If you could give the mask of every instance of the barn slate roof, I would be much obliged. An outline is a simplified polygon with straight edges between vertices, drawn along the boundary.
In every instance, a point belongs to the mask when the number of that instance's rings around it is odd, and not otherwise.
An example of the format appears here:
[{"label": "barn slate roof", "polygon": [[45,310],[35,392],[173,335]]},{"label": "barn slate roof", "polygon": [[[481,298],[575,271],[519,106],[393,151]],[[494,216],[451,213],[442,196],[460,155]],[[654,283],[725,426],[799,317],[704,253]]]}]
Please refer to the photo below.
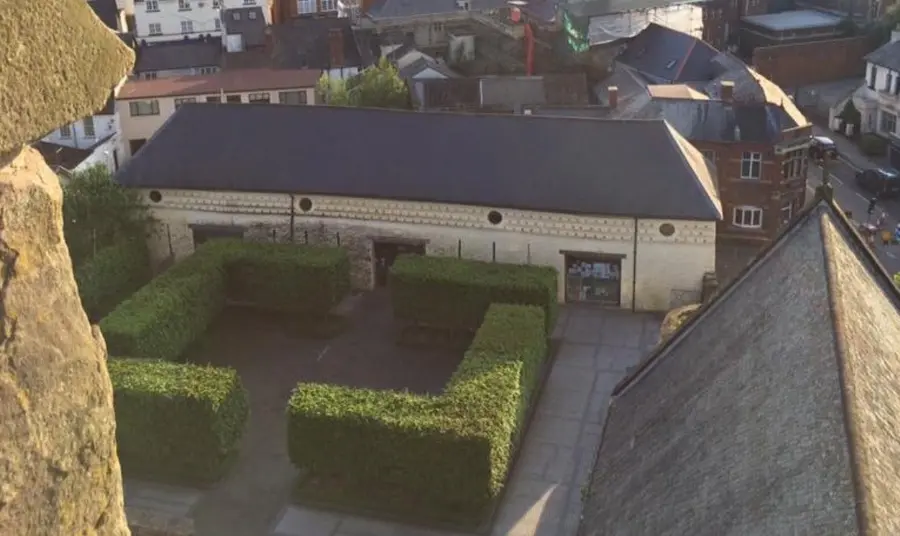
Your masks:
[{"label": "barn slate roof", "polygon": [[882,266],[829,195],[820,193],[820,200],[796,218],[790,227],[737,278],[616,388],[611,400],[578,536],[621,534],[657,536],[693,535],[702,536],[816,534],[900,535],[900,412],[900,295]]},{"label": "barn slate roof", "polygon": [[437,113],[316,106],[232,105],[191,104],[182,106],[116,175],[122,185],[141,188],[283,192],[421,201],[592,215],[616,215],[713,221],[721,218],[721,206],[714,186],[714,172],[697,150],[664,121],[601,121],[572,118]]}]

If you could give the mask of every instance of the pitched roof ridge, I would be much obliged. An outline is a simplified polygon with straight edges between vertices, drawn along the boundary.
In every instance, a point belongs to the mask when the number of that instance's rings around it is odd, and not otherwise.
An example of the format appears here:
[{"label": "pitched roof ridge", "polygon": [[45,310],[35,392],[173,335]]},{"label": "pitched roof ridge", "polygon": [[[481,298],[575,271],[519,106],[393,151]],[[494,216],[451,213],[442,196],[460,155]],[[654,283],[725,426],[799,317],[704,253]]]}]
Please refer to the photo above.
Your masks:
[{"label": "pitched roof ridge", "polygon": [[[666,128],[670,142],[687,168],[694,174],[695,184],[700,187],[710,204],[711,208],[718,212],[721,219],[723,212],[721,201],[715,180],[713,176],[709,174],[709,170],[705,163],[705,159],[699,151],[687,140],[668,122],[663,119],[661,120]],[[697,169],[698,164],[705,165],[702,171]],[[696,156],[700,157],[698,161]]]}]

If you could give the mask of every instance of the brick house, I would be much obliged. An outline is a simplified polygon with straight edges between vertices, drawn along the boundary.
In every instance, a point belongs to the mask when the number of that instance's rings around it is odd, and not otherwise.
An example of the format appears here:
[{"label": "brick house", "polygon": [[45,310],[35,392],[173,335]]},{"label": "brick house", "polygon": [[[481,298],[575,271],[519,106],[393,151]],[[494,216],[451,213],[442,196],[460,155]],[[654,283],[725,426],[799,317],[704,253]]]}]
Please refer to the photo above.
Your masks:
[{"label": "brick house", "polygon": [[185,104],[115,176],[119,183],[140,190],[161,228],[149,241],[154,261],[184,258],[206,239],[228,236],[252,240],[334,245],[346,248],[351,260],[353,285],[360,290],[385,285],[389,267],[399,252],[556,267],[560,300],[632,309],[659,311],[702,300],[704,275],[715,270],[716,222],[721,216],[712,167],[694,147],[663,121],[587,121],[575,118],[533,118],[508,114],[458,114],[305,106]]}]

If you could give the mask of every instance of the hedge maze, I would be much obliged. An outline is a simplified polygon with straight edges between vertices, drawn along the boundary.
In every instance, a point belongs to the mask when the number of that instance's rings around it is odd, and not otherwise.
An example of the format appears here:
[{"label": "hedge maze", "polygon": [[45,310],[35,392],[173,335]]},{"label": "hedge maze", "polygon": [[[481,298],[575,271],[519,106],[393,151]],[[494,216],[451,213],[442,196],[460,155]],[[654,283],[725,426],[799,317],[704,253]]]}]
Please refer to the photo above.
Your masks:
[{"label": "hedge maze", "polygon": [[[473,340],[441,395],[424,395],[311,383],[298,383],[287,403],[288,456],[302,474],[296,489],[296,500],[416,521],[478,527],[495,506],[502,491],[547,365],[549,335],[557,314],[557,272],[549,268],[416,256],[400,256],[390,272],[390,290],[395,321],[432,330],[475,333]],[[192,484],[211,484],[225,475],[236,458],[249,413],[248,395],[235,370],[177,362],[230,303],[294,312],[311,319],[325,317],[349,292],[350,266],[344,249],[217,240],[206,244],[126,299],[99,323],[111,356],[109,368],[114,388],[120,458],[126,474]]]},{"label": "hedge maze", "polygon": [[442,396],[418,396],[398,392],[357,389],[321,384],[298,384],[288,408],[289,455],[293,463],[307,474],[298,487],[299,500],[343,505],[378,513],[460,525],[478,525],[495,504],[502,490],[548,354],[548,334],[556,314],[557,275],[554,269],[440,258],[411,256],[399,258],[392,269],[390,282],[395,316],[404,321],[456,330],[477,329],[474,340]]},{"label": "hedge maze", "polygon": [[175,363],[187,348],[202,335],[231,300],[266,308],[295,311],[309,316],[326,314],[349,290],[349,264],[344,250],[287,245],[248,243],[221,239],[204,244],[190,257],[177,264],[126,299],[99,323],[110,355],[109,370],[114,389],[118,441],[123,469],[130,474],[200,485],[212,483],[224,474],[235,457],[248,414],[248,396],[235,370]]}]

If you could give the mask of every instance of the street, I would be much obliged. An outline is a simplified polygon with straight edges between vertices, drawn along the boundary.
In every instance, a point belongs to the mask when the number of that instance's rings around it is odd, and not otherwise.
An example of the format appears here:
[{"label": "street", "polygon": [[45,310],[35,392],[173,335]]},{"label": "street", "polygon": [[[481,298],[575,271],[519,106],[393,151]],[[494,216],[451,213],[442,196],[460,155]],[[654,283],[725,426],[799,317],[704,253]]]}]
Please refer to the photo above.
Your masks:
[{"label": "street", "polygon": [[[844,159],[829,162],[829,174],[834,190],[834,197],[838,204],[843,210],[852,212],[852,219],[857,223],[866,222],[868,217],[867,210],[872,194],[866,192],[858,187],[855,181],[856,169]],[[876,238],[875,250],[879,259],[891,275],[900,271],[900,245],[885,246],[881,244],[880,234]],[[883,212],[887,214],[886,222],[883,228],[893,230],[900,220],[900,200],[879,200],[871,219],[872,223]],[[822,176],[822,168],[811,164],[809,169],[808,182],[808,199],[812,199],[816,187],[821,184]]]}]

